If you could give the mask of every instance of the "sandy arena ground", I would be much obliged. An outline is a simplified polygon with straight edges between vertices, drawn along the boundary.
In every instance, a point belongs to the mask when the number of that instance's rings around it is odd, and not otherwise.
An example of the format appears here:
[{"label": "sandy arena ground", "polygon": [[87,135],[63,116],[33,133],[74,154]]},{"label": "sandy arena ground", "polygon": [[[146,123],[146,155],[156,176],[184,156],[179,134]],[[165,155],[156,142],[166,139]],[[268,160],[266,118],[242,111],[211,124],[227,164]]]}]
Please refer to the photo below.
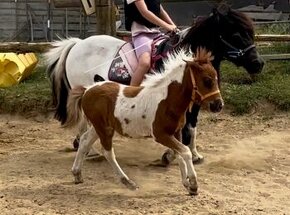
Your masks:
[{"label": "sandy arena ground", "polygon": [[181,184],[180,173],[176,162],[167,168],[149,165],[162,156],[164,148],[149,139],[134,140],[116,136],[115,141],[115,149],[118,161],[125,171],[141,188],[136,191],[129,191],[119,183],[107,162],[93,160],[85,161],[83,168],[84,184],[75,185],[70,170],[76,153],[69,150],[74,134],[73,130],[65,130],[59,127],[59,123],[51,118],[45,118],[41,116],[32,116],[26,118],[4,115],[0,115],[0,214],[108,214],[201,214],[256,214],[275,215],[290,214],[290,116],[286,114],[280,114],[274,117],[263,117],[255,114],[241,117],[233,117],[226,114],[212,115],[201,113],[198,130],[198,144],[200,153],[205,156],[205,162],[195,165],[198,176],[199,196],[189,196]]}]

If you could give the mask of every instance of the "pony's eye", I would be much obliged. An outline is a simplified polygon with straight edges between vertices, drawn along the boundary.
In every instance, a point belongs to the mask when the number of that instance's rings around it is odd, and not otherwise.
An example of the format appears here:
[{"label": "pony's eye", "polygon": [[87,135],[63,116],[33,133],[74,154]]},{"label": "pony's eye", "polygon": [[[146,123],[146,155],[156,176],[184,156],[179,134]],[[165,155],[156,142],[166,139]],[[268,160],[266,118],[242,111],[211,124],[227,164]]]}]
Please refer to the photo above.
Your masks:
[{"label": "pony's eye", "polygon": [[241,35],[238,33],[236,33],[232,35],[233,40],[237,41],[241,40]]},{"label": "pony's eye", "polygon": [[213,85],[213,80],[211,78],[207,77],[206,76],[203,80],[204,86],[209,89],[211,89],[212,88],[214,84]]}]

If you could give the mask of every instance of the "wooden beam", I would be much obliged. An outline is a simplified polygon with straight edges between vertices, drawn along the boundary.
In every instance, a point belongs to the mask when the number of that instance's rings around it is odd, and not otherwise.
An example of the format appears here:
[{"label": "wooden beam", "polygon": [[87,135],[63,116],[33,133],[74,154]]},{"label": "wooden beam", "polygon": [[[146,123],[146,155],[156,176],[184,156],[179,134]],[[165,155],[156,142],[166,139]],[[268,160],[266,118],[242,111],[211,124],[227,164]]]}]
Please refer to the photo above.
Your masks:
[{"label": "wooden beam", "polygon": [[289,60],[290,58],[290,54],[264,54],[266,55],[261,55],[262,58],[267,61],[272,60]]},{"label": "wooden beam", "polygon": [[265,41],[280,42],[289,42],[290,40],[290,35],[276,35],[270,34],[272,35],[268,34],[261,34],[259,35],[255,35],[255,40],[258,41]]},{"label": "wooden beam", "polygon": [[51,43],[47,42],[30,43],[22,42],[2,42],[4,43],[0,43],[0,52],[4,53],[7,52],[24,53],[31,52],[42,53],[48,50],[48,49],[52,47]]},{"label": "wooden beam", "polygon": [[[30,43],[22,42],[5,42],[1,43],[0,41],[0,52],[13,52],[20,53],[31,52],[42,53],[46,51],[50,48],[52,47],[50,42],[45,42]],[[257,42],[262,41],[269,41],[290,42],[290,35],[256,35],[256,40]],[[117,31],[117,36],[121,38],[130,37],[131,33],[128,31]]]},{"label": "wooden beam", "polygon": [[53,1],[55,8],[61,8],[76,7],[82,7],[81,1],[79,0],[53,0]]}]

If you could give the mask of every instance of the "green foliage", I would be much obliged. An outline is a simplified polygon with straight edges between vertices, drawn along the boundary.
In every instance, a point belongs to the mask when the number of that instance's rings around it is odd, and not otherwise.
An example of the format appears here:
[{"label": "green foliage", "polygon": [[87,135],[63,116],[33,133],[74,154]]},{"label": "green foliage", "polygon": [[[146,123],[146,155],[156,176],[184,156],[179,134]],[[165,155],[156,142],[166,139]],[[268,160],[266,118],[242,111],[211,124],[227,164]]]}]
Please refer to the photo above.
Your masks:
[{"label": "green foliage", "polygon": [[258,25],[254,27],[256,27],[255,30],[257,34],[288,34],[290,30],[290,24],[288,23],[274,23],[276,24],[272,24]]},{"label": "green foliage", "polygon": [[[251,112],[252,109],[266,102],[272,104],[277,110],[290,111],[290,61],[268,61],[265,66],[262,72],[258,77],[257,80],[253,82],[247,72],[242,68],[238,68],[230,62],[222,62],[221,73],[221,89],[223,97],[225,101],[226,109],[231,110],[233,114],[242,114]],[[25,81],[16,86],[8,88],[0,89],[0,113],[25,113],[33,111],[41,113],[48,113],[51,109],[51,93],[50,84],[45,72],[45,67],[41,65],[37,67],[35,72]],[[290,53],[290,43],[278,43],[273,45],[264,47],[258,47],[260,53]]]},{"label": "green foliage", "polygon": [[0,88],[0,113],[24,113],[36,111],[42,113],[47,113],[49,110],[51,97],[51,93],[48,79],[47,79],[44,67],[38,66],[33,74],[26,80],[15,86],[7,88]]},{"label": "green foliage", "polygon": [[234,65],[227,63],[223,64],[222,69],[223,74],[222,79],[222,91],[226,106],[230,107],[234,114],[242,114],[250,112],[255,106],[266,101],[274,105],[277,109],[281,110],[286,111],[290,110],[290,61],[270,61],[267,62],[263,71],[258,77],[255,82],[251,81],[247,73],[241,69],[236,69]]}]

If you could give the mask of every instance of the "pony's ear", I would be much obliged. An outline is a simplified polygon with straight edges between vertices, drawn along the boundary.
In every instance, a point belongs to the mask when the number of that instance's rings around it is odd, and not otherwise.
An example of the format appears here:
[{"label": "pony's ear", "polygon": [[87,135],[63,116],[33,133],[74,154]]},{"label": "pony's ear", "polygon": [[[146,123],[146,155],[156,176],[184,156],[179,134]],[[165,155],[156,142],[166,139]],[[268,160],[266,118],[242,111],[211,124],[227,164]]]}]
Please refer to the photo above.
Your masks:
[{"label": "pony's ear", "polygon": [[218,13],[224,16],[225,16],[229,13],[230,9],[229,5],[228,5],[224,3],[223,3],[219,5],[216,10],[217,10]]},{"label": "pony's ear", "polygon": [[218,10],[215,6],[212,10],[212,14],[215,16],[218,15]]}]

